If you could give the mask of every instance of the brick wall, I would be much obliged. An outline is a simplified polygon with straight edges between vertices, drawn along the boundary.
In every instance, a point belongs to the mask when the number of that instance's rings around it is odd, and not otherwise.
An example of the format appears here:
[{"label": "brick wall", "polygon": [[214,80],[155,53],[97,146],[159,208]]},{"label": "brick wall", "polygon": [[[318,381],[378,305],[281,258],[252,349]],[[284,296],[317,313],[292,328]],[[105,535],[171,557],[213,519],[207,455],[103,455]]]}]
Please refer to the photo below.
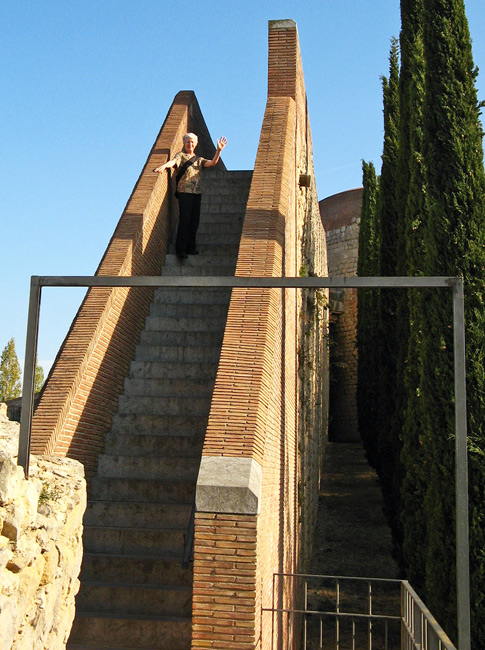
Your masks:
[{"label": "brick wall", "polygon": [[[359,440],[356,397],[357,383],[357,354],[356,337],[357,315],[357,289],[346,289],[342,293],[341,313],[335,314],[331,326],[332,345],[331,350],[330,424],[329,431],[330,440],[345,441]],[[358,237],[363,188],[359,188],[337,194],[320,201],[320,210],[327,237],[329,275],[338,276],[357,276]]]},{"label": "brick wall", "polygon": [[[301,544],[308,544],[317,502],[321,446],[326,430],[327,385],[325,300],[293,290],[255,290],[233,289],[205,441],[197,490],[194,553],[193,649],[210,648],[242,649],[271,648],[272,614],[264,610],[273,604],[273,574],[283,571],[295,572],[305,567]],[[248,202],[236,270],[236,276],[297,276],[303,266],[308,274],[326,275],[325,237],[320,219],[313,170],[310,133],[296,26],[292,21],[270,22],[268,97]],[[276,626],[273,647],[286,647],[288,628]],[[281,606],[296,602],[296,595],[289,591],[277,591],[275,604]],[[311,188],[299,188],[300,172],[312,175]],[[317,363],[315,367],[300,362],[302,350]]]},{"label": "brick wall", "polygon": [[[83,462],[88,473],[95,471],[98,456],[104,446],[104,438],[109,426],[150,304],[153,291],[146,289],[110,289],[96,288],[88,291],[57,357],[46,383],[33,420],[32,453],[67,455]],[[102,276],[159,275],[163,264],[173,226],[175,205],[170,191],[168,174],[156,175],[152,170],[181,149],[183,133],[193,131],[199,134],[199,151],[203,156],[212,157],[214,148],[193,91],[181,91],[176,96],[95,274]]]}]

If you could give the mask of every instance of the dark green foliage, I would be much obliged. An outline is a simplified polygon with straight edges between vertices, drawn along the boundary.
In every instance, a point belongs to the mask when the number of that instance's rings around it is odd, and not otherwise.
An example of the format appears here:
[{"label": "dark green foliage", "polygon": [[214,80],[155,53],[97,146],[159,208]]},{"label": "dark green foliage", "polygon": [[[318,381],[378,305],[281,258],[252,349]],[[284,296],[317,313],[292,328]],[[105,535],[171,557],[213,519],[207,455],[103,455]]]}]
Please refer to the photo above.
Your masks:
[{"label": "dark green foliage", "polygon": [[[378,294],[375,290],[361,289],[358,296],[357,341],[359,350],[358,368],[357,398],[359,429],[368,455],[371,462],[375,462],[373,436],[376,417],[378,390],[376,357],[373,353],[376,338],[375,334],[377,330],[377,308]],[[379,274],[378,270],[379,232],[377,221],[378,184],[374,164],[363,161],[363,196],[359,234],[359,253],[357,269],[357,274],[362,277],[375,276]]]},{"label": "dark green foliage", "polygon": [[[398,342],[396,388],[396,407],[393,417],[393,429],[401,432],[401,456],[393,482],[396,507],[395,516],[392,521],[394,537],[398,547],[398,557],[413,585],[424,597],[424,570],[425,562],[423,550],[427,544],[427,518],[423,505],[428,474],[422,446],[422,392],[421,388],[422,330],[427,293],[413,289],[401,296],[397,306]],[[400,108],[401,112],[399,166],[397,193],[399,212],[397,274],[410,276],[423,275],[423,230],[426,217],[426,183],[423,150],[423,113],[425,94],[424,83],[425,63],[423,45],[423,0],[401,0],[401,35]]]},{"label": "dark green foliage", "polygon": [[[424,121],[424,152],[428,193],[427,216],[424,231],[425,258],[423,270],[428,275],[459,275],[465,278],[465,318],[467,330],[467,384],[469,419],[469,435],[473,446],[470,456],[471,472],[475,481],[471,494],[472,528],[479,539],[471,538],[472,586],[474,636],[476,648],[485,646],[485,611],[483,607],[483,581],[480,585],[476,576],[483,578],[484,563],[483,532],[484,524],[483,507],[473,501],[476,490],[484,492],[483,455],[485,448],[483,417],[485,403],[483,359],[485,344],[483,324],[485,268],[485,176],[483,166],[482,135],[475,84],[476,72],[473,63],[468,25],[462,0],[424,0],[423,38],[426,61]],[[450,302],[434,291],[426,305],[427,322],[423,346],[423,403],[425,415],[425,444],[429,457],[436,460],[430,475],[425,504],[430,517],[426,569],[426,589],[429,606],[446,621],[454,621],[455,576],[449,567],[454,565],[454,432],[452,342]]]},{"label": "dark green foliage", "polygon": [[14,340],[12,337],[5,347],[0,358],[0,401],[4,402],[19,397],[21,393],[20,377],[21,375],[20,367],[16,353]]},{"label": "dark green foliage", "polygon": [[[402,31],[400,37],[401,62],[398,112],[394,107],[394,95],[391,90],[392,66],[389,82],[384,80],[385,136],[377,215],[369,208],[370,168],[364,165],[364,200],[360,244],[364,247],[359,259],[359,275],[457,275],[465,278],[466,363],[469,448],[472,632],[474,650],[485,648],[485,430],[485,179],[479,105],[474,84],[476,76],[463,0],[401,0]],[[358,343],[359,347],[359,425],[371,461],[377,466],[382,480],[400,561],[409,579],[448,633],[456,639],[454,444],[454,416],[451,292],[438,290],[412,291],[398,299],[394,306],[386,300],[384,292],[359,295]],[[386,385],[396,398],[392,414],[389,402],[379,405]],[[367,311],[378,308],[378,337],[370,337],[377,322]],[[382,337],[393,340],[395,353],[379,344]],[[374,376],[381,371],[380,389],[375,387]],[[393,385],[391,376],[393,362],[397,368]],[[379,250],[377,261],[368,247]],[[385,438],[387,420],[391,438]],[[373,435],[377,416],[378,438]]]},{"label": "dark green foliage", "polygon": [[[396,362],[397,343],[396,338],[396,310],[398,294],[394,289],[381,289],[377,295],[377,328],[375,340],[375,353],[378,366],[377,380],[378,384],[377,416],[374,426],[376,466],[383,488],[387,511],[392,513],[393,497],[391,488],[395,471],[395,464],[399,454],[399,433],[392,430],[390,426],[395,406]],[[379,275],[386,277],[396,275],[398,216],[396,198],[396,186],[398,171],[399,133],[399,57],[397,40],[393,39],[391,44],[389,79],[383,78],[384,132],[384,141],[379,189],[378,214],[377,222],[379,230]]]}]

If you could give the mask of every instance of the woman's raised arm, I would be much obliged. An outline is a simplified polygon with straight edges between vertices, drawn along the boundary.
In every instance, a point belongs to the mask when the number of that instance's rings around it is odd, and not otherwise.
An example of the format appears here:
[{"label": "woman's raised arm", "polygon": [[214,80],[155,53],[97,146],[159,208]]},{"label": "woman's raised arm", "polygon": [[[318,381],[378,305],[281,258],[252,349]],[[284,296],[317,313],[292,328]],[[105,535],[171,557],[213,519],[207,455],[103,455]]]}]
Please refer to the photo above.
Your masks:
[{"label": "woman's raised arm", "polygon": [[211,167],[215,166],[218,163],[222,149],[226,146],[227,142],[227,140],[225,137],[221,137],[217,142],[217,148],[215,153],[213,159],[205,163],[204,168]]}]

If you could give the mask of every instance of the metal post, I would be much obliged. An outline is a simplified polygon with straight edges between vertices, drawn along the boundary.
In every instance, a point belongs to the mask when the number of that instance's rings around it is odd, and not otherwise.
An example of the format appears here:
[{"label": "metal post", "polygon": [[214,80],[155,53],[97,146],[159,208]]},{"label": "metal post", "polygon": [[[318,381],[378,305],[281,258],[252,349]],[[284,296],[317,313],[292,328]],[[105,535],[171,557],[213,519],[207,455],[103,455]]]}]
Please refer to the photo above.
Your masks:
[{"label": "metal post", "polygon": [[31,281],[27,329],[22,399],[21,406],[21,420],[19,437],[18,460],[18,465],[23,466],[25,477],[28,478],[29,473],[30,448],[32,420],[34,401],[35,371],[36,360],[40,304],[41,298],[41,285],[38,276],[32,276]]},{"label": "metal post", "polygon": [[453,291],[454,346],[455,411],[455,484],[456,506],[456,550],[457,596],[458,642],[459,650],[470,650],[471,645],[470,622],[469,550],[468,472],[467,465],[467,427],[466,404],[465,336],[464,319],[464,286],[462,278],[457,278],[452,281]]}]

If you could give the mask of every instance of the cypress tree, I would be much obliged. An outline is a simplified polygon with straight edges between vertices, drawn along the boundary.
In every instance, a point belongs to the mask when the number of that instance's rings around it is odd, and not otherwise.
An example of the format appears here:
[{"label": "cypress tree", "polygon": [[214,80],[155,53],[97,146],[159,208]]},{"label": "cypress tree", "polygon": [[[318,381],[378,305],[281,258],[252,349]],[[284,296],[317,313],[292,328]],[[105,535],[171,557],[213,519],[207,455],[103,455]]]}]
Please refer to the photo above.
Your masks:
[{"label": "cypress tree", "polygon": [[[370,462],[375,464],[375,444],[374,429],[376,414],[378,393],[377,378],[377,365],[374,351],[375,335],[377,328],[377,296],[375,290],[367,289],[360,289],[358,296],[358,305],[357,328],[358,362],[357,401],[358,411],[359,429]],[[359,251],[357,269],[358,276],[365,277],[378,275],[379,263],[378,256],[379,248],[377,216],[378,182],[374,165],[363,161],[363,195],[359,233]]]},{"label": "cypress tree", "polygon": [[[462,0],[424,0],[423,36],[425,60],[424,151],[427,185],[427,216],[424,232],[424,271],[426,275],[460,275],[466,279],[465,318],[467,329],[467,386],[469,415],[471,499],[471,529],[472,609],[475,648],[485,647],[485,614],[483,598],[484,554],[484,527],[483,502],[485,479],[483,414],[485,405],[485,381],[483,363],[485,344],[484,316],[485,246],[485,175],[483,167],[482,132],[475,84],[476,72],[473,62],[468,25]],[[429,479],[425,499],[425,508],[429,519],[425,577],[427,602],[440,620],[452,623],[455,619],[456,604],[454,564],[455,550],[454,521],[454,427],[451,310],[451,299],[431,291],[426,306],[426,327],[423,331],[423,370],[421,376],[424,436],[423,441],[424,453],[429,459]]]},{"label": "cypress tree", "polygon": [[[394,406],[395,395],[397,343],[396,336],[396,315],[397,293],[392,289],[380,289],[377,298],[377,328],[375,340],[375,355],[378,362],[378,392],[376,430],[376,442],[378,462],[377,470],[381,479],[387,510],[392,509],[392,494],[390,488],[399,451],[398,436],[394,436],[390,427]],[[398,40],[392,39],[389,61],[389,79],[383,76],[384,136],[377,222],[379,230],[378,242],[379,246],[379,276],[394,276],[396,272],[398,216],[397,212],[396,189],[399,145],[399,63]]]},{"label": "cypress tree", "polygon": [[[427,294],[414,288],[399,296],[397,307],[397,329],[398,351],[396,366],[396,401],[391,428],[400,436],[401,456],[395,470],[392,489],[395,507],[391,522],[399,563],[418,592],[424,595],[424,551],[427,541],[426,514],[423,507],[427,475],[422,446],[422,403],[420,387],[421,365],[422,321]],[[401,24],[400,116],[399,172],[397,186],[398,223],[396,272],[401,276],[423,275],[423,233],[426,211],[425,173],[423,155],[424,62],[423,41],[423,0],[401,0]]]}]

